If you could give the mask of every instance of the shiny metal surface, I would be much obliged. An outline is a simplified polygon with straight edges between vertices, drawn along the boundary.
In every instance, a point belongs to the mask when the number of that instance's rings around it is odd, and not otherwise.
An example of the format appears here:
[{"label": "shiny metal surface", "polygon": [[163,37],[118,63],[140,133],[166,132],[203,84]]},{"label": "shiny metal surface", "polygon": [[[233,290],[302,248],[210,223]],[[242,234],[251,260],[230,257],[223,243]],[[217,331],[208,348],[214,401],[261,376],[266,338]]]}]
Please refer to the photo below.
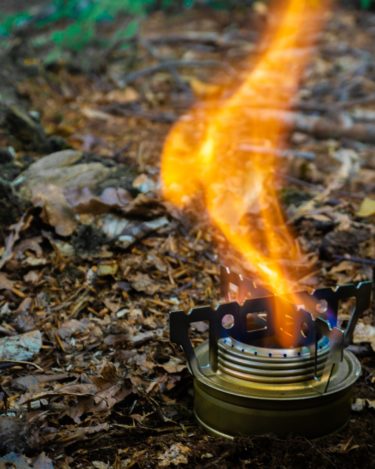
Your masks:
[{"label": "shiny metal surface", "polygon": [[311,347],[302,347],[290,349],[277,349],[251,346],[243,344],[231,338],[226,338],[218,340],[218,368],[221,372],[244,380],[276,384],[280,383],[294,382],[312,380],[315,376],[320,377],[323,372],[329,352],[329,341],[321,340],[318,345],[317,359],[315,362],[315,354]]},{"label": "shiny metal surface", "polygon": [[[314,379],[301,379],[300,368],[294,380],[288,368],[292,364],[301,368],[303,363],[311,359],[306,351],[291,350],[291,357],[266,357],[267,349],[260,352],[261,356],[247,356],[248,352],[236,349],[237,359],[241,358],[242,353],[245,357],[246,366],[252,365],[250,377],[243,371],[243,376],[235,376],[220,364],[217,372],[194,373],[195,402],[194,409],[197,419],[210,433],[228,437],[266,433],[272,432],[282,436],[291,433],[300,434],[311,437],[317,437],[332,432],[344,425],[349,418],[353,385],[361,374],[360,363],[352,353],[344,351],[343,359],[332,375],[329,387],[324,393],[320,391],[319,382]],[[202,364],[207,362],[208,344],[204,343],[197,348],[197,356]],[[257,361],[259,375],[254,379],[253,375],[254,357]],[[268,367],[280,367],[272,379],[267,379],[271,370]],[[221,343],[218,348],[227,353],[227,347],[232,348],[229,343]],[[322,348],[321,357],[323,361],[328,352]],[[280,380],[280,374],[289,374],[288,379]],[[233,348],[235,349],[241,345],[236,344]],[[282,368],[283,363],[288,366]],[[272,363],[266,362],[272,359]]]}]

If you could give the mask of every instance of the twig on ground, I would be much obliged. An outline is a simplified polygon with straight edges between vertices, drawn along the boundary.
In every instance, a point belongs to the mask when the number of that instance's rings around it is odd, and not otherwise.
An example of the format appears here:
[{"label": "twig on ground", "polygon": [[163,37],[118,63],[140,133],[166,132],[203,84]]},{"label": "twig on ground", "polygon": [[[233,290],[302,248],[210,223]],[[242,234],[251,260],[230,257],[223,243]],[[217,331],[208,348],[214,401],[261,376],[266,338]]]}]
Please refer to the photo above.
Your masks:
[{"label": "twig on ground", "polygon": [[9,368],[9,367],[18,366],[31,366],[42,372],[44,372],[43,368],[36,364],[32,362],[27,361],[11,360],[0,360],[0,369]]},{"label": "twig on ground", "polygon": [[356,140],[369,143],[375,143],[375,125],[350,123],[346,122],[345,124],[333,121],[326,118],[314,116],[309,116],[301,113],[289,111],[265,109],[266,110],[258,110],[249,109],[247,115],[250,119],[254,119],[258,122],[281,121],[287,129],[293,129],[300,132],[310,134],[317,138],[326,139],[343,139],[341,138]]},{"label": "twig on ground", "polygon": [[119,82],[120,86],[124,87],[133,82],[141,78],[152,75],[159,72],[165,71],[170,72],[170,69],[181,68],[187,67],[188,68],[202,67],[211,68],[222,68],[229,74],[234,76],[235,72],[229,64],[215,60],[179,60],[167,60],[146,68],[132,72],[124,76]]},{"label": "twig on ground", "polygon": [[140,109],[136,109],[124,106],[120,104],[114,103],[109,105],[102,108],[103,111],[110,114],[120,116],[130,117],[134,117],[147,120],[154,122],[165,123],[173,123],[178,119],[177,115],[171,112],[161,112],[157,113],[146,111]]},{"label": "twig on ground", "polygon": [[375,266],[375,260],[352,256],[348,256],[334,255],[333,258],[338,261],[346,261],[354,263],[362,264],[371,266]]},{"label": "twig on ground", "polygon": [[294,157],[309,160],[314,160],[316,155],[312,152],[287,149],[283,150],[279,149],[269,148],[261,146],[246,144],[242,144],[239,146],[239,150],[246,151],[254,153],[263,154],[273,154],[277,156],[284,157]]},{"label": "twig on ground", "polygon": [[145,39],[153,44],[158,45],[162,45],[166,44],[171,45],[177,45],[186,43],[193,44],[202,44],[217,47],[229,48],[232,47],[238,47],[244,44],[249,44],[249,40],[253,40],[256,38],[232,38],[225,34],[219,34],[215,32],[195,31],[189,31],[185,33],[159,36],[149,36]]}]

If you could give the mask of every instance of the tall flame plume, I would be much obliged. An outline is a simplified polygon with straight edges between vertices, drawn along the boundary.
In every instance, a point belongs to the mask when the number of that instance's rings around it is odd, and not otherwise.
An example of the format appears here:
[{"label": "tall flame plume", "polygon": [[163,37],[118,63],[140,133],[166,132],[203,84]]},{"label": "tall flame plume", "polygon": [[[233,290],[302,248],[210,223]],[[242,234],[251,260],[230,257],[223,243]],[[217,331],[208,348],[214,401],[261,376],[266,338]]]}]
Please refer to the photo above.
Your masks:
[{"label": "tall flame plume", "polygon": [[[277,173],[280,157],[274,155],[285,145],[286,126],[280,118],[281,112],[268,114],[261,111],[267,106],[282,112],[289,109],[291,100],[297,92],[302,75],[310,57],[313,44],[322,25],[329,2],[324,0],[288,0],[277,2],[276,13],[272,16],[265,34],[258,59],[249,58],[242,81],[224,89],[216,95],[196,104],[172,129],[166,140],[162,155],[161,176],[164,197],[181,209],[197,197],[202,197],[212,222],[222,233],[230,244],[242,257],[244,263],[252,267],[263,282],[278,295],[290,294],[292,275],[285,266],[301,262],[300,251],[285,222],[277,195]],[[257,150],[258,146],[267,147],[267,152]]]}]

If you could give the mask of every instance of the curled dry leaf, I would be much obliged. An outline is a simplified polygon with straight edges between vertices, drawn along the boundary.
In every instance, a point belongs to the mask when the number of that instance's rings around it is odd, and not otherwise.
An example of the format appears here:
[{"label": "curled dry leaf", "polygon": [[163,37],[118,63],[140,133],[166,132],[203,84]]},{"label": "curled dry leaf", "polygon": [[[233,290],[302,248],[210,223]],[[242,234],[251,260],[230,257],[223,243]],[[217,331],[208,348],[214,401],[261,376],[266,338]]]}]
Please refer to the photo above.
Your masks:
[{"label": "curled dry leaf", "polygon": [[79,214],[93,214],[106,213],[113,209],[121,209],[127,206],[132,199],[132,198],[128,191],[122,188],[117,188],[109,187],[105,189],[100,196],[95,195],[88,187],[78,188],[72,187],[74,188],[68,188],[65,192],[65,197],[72,209]]},{"label": "curled dry leaf", "polygon": [[186,368],[186,364],[181,360],[175,357],[171,357],[169,361],[166,363],[159,365],[162,368],[169,373],[178,373],[185,369]]},{"label": "curled dry leaf", "polygon": [[82,156],[81,152],[67,150],[46,156],[33,163],[15,182],[22,185],[20,192],[23,197],[31,201],[34,205],[43,208],[42,217],[45,222],[56,228],[57,235],[68,236],[72,234],[76,228],[77,224],[75,217],[74,212],[69,205],[63,192],[68,191],[87,189],[94,187],[111,173],[110,169],[100,163],[75,164]]},{"label": "curled dry leaf", "polygon": [[31,200],[34,205],[42,208],[42,217],[45,222],[55,228],[57,234],[64,236],[70,236],[76,228],[78,222],[75,220],[74,213],[67,206],[66,201],[61,188],[51,184],[43,184],[43,186],[39,185],[34,188],[32,198]]}]

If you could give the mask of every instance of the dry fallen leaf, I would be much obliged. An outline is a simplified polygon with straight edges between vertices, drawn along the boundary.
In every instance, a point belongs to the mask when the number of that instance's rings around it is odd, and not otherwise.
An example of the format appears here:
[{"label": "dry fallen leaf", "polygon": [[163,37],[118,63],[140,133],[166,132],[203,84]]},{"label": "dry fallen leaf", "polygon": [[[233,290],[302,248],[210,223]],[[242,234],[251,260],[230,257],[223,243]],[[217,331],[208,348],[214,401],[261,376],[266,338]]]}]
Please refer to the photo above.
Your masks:
[{"label": "dry fallen leaf", "polygon": [[166,363],[159,365],[157,366],[159,366],[169,373],[178,373],[185,369],[186,367],[186,363],[185,363],[181,360],[175,357],[171,357],[169,361]]},{"label": "dry fallen leaf", "polygon": [[0,290],[11,290],[14,286],[14,282],[7,277],[5,273],[0,272]]},{"label": "dry fallen leaf", "polygon": [[354,333],[353,340],[354,343],[356,344],[365,342],[370,343],[371,347],[375,352],[375,326],[373,326],[369,324],[364,324],[363,322],[359,322],[356,326]]},{"label": "dry fallen leaf", "polygon": [[369,217],[375,215],[375,200],[366,197],[362,202],[360,207],[357,213],[357,216],[362,217]]},{"label": "dry fallen leaf", "polygon": [[122,188],[114,188],[108,187],[102,192],[100,196],[93,194],[89,187],[78,188],[73,187],[67,189],[64,195],[70,206],[75,212],[82,214],[93,213],[91,214],[106,213],[113,209],[121,209],[127,206],[133,199],[129,192]]},{"label": "dry fallen leaf", "polygon": [[180,443],[175,443],[170,446],[166,451],[158,456],[159,464],[158,462],[158,467],[164,467],[177,466],[181,464],[188,464],[188,456],[191,451],[189,447]]},{"label": "dry fallen leaf", "polygon": [[135,290],[139,292],[143,292],[149,295],[154,295],[158,289],[159,288],[157,284],[146,274],[143,274],[139,272],[134,275],[133,274],[129,280],[132,286]]},{"label": "dry fallen leaf", "polygon": [[22,179],[26,178],[30,178],[33,176],[39,177],[37,176],[44,171],[52,169],[53,170],[73,165],[80,160],[82,156],[82,152],[74,150],[65,150],[53,153],[40,158],[30,165],[26,171],[15,181],[16,184],[21,182]]},{"label": "dry fallen leaf", "polygon": [[194,77],[189,78],[189,83],[196,97],[210,97],[217,96],[220,92],[222,88],[216,85],[212,84],[206,83]]}]

